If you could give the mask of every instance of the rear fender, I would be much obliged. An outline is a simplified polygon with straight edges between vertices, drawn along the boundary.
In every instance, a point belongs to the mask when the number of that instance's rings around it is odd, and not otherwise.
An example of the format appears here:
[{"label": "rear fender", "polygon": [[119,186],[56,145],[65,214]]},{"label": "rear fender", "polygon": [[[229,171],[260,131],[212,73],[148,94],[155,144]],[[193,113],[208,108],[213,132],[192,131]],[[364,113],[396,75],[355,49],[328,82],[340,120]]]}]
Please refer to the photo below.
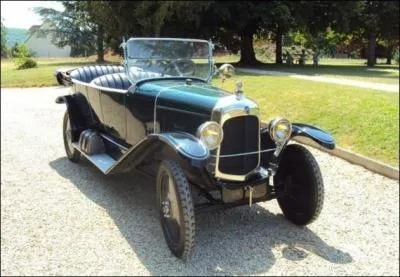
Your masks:
[{"label": "rear fender", "polygon": [[299,123],[293,123],[292,126],[293,129],[292,134],[292,138],[297,136],[301,136],[309,138],[324,147],[331,150],[335,148],[335,141],[333,137],[328,133],[323,130],[313,126],[305,124]]},{"label": "rear fender", "polygon": [[89,127],[91,119],[90,116],[90,111],[86,112],[84,110],[88,108],[88,104],[85,97],[81,93],[76,93],[71,95],[66,95],[57,97],[55,101],[57,104],[61,104],[65,103],[66,104],[71,126],[72,136],[72,141],[76,141],[79,140],[79,136],[81,132]]},{"label": "rear fender", "polygon": [[54,74],[58,83],[58,84],[66,86],[71,86],[73,83],[69,74],[71,74],[69,73],[75,69],[76,68],[72,68],[70,69],[58,69]]}]

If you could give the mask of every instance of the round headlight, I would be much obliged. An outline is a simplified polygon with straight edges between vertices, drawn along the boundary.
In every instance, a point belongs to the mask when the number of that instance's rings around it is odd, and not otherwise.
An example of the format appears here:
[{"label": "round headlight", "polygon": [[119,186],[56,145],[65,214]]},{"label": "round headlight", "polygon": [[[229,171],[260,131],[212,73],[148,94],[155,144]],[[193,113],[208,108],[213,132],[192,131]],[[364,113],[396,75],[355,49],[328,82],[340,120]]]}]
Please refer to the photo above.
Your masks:
[{"label": "round headlight", "polygon": [[218,123],[210,121],[206,122],[199,126],[199,127],[196,134],[198,138],[202,141],[209,150],[213,150],[219,146],[222,140],[223,136],[223,131],[221,127]]},{"label": "round headlight", "polygon": [[281,143],[287,141],[290,137],[292,130],[292,126],[289,120],[285,118],[278,118],[271,121],[269,128],[270,135],[272,139],[276,142]]}]

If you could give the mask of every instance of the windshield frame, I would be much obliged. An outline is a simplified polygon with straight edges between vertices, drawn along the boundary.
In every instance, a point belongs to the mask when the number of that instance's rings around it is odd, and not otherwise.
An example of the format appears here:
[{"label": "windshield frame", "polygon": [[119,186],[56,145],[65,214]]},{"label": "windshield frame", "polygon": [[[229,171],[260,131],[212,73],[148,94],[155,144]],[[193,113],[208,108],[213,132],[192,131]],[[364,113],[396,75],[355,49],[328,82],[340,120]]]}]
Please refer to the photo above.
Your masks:
[{"label": "windshield frame", "polygon": [[[207,43],[208,47],[208,57],[207,57],[209,68],[207,77],[205,78],[194,76],[192,78],[200,79],[208,83],[210,82],[213,76],[214,61],[212,53],[213,45],[211,41],[199,39],[174,38],[166,38],[148,37],[150,38],[144,37],[139,37],[137,38],[130,38],[125,42],[124,40],[121,46],[123,48],[124,58],[124,63],[125,73],[129,79],[128,69],[129,70],[128,44],[131,41],[159,40],[168,41],[183,41],[192,42]],[[171,77],[159,77],[155,78],[149,78],[140,80],[138,81],[147,80],[158,79],[158,80],[166,78],[171,79]],[[176,78],[181,79],[185,79],[190,77],[179,76],[175,76]]]}]

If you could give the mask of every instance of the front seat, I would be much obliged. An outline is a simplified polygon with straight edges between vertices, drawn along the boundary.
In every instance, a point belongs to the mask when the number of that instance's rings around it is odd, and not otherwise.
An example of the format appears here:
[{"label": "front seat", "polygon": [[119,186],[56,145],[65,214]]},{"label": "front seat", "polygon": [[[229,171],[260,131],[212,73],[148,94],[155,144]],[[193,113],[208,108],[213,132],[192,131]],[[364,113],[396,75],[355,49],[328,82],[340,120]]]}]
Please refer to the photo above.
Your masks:
[{"label": "front seat", "polygon": [[98,77],[94,79],[91,83],[92,83],[98,86],[110,88],[115,89],[128,90],[129,88],[132,84],[127,77],[125,73],[116,73],[112,74],[109,74]]}]

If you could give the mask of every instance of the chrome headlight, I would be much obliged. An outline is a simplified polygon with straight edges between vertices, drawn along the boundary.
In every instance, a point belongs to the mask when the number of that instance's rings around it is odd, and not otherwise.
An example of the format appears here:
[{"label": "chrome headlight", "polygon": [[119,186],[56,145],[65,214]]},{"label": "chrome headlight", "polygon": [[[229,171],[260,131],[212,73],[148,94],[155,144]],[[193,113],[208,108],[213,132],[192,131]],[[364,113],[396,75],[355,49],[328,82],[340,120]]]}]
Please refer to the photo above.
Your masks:
[{"label": "chrome headlight", "polygon": [[291,123],[288,119],[284,118],[277,118],[273,120],[272,120],[269,126],[269,132],[272,139],[273,140],[278,143],[282,143],[286,141],[290,138],[292,131],[292,127]]},{"label": "chrome headlight", "polygon": [[197,137],[202,141],[209,150],[213,150],[219,146],[222,140],[223,136],[223,131],[221,126],[217,123],[212,121],[208,121],[199,126],[196,133]]}]

